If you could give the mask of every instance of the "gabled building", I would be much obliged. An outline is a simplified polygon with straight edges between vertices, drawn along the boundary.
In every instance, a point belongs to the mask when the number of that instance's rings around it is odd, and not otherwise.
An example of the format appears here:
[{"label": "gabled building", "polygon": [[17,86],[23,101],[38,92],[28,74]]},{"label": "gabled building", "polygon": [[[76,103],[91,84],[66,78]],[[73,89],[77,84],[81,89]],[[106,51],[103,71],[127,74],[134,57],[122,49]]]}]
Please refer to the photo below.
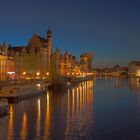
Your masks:
[{"label": "gabled building", "polygon": [[5,81],[5,80],[9,80],[10,78],[14,78],[16,77],[11,77],[11,75],[15,76],[15,63],[12,53],[8,51],[8,47],[5,41],[2,46],[1,44],[0,47],[0,80]]},{"label": "gabled building", "polygon": [[92,71],[92,61],[93,55],[90,53],[84,53],[80,55],[80,68],[82,72],[87,72],[85,73]]},{"label": "gabled building", "polygon": [[140,61],[131,61],[128,66],[128,73],[129,77],[140,77]]},{"label": "gabled building", "polygon": [[61,49],[57,48],[54,54],[55,56],[55,63],[56,61],[54,70],[56,67],[57,73],[61,76],[68,76],[72,75],[70,76],[74,75],[73,76],[77,74],[80,74],[80,68],[79,63],[76,58],[76,57],[71,55],[71,53],[70,55],[67,49],[64,54],[61,54],[60,50]]},{"label": "gabled building", "polygon": [[16,74],[17,74],[19,78],[32,78],[41,77],[45,77],[48,72],[50,72],[50,67],[51,63],[50,61],[52,53],[52,33],[50,29],[49,29],[47,33],[47,34],[46,38],[44,38],[34,34],[31,38],[30,40],[29,38],[28,45],[26,46],[18,46],[10,47],[9,50],[10,51],[14,54],[15,65],[16,69]]},{"label": "gabled building", "polygon": [[128,67],[123,67],[119,65],[115,65],[112,69],[111,75],[115,77],[120,76],[127,76],[128,74]]}]

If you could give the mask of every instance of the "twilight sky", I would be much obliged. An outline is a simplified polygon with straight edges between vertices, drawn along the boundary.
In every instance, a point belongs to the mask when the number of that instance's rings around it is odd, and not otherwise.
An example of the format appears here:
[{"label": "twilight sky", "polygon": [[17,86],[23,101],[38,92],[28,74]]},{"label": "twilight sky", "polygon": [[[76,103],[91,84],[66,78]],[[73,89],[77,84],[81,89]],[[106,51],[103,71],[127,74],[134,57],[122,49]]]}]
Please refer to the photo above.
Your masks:
[{"label": "twilight sky", "polygon": [[121,65],[128,65],[128,62],[132,60],[140,60],[140,0],[0,0],[0,44],[4,41],[13,45],[26,45],[30,37],[35,33],[41,36],[45,37],[49,24],[53,31],[53,49],[55,50],[57,43],[63,53],[66,48],[74,55],[78,56],[84,52],[93,52],[94,56],[94,65],[103,65],[112,66],[119,63]]}]

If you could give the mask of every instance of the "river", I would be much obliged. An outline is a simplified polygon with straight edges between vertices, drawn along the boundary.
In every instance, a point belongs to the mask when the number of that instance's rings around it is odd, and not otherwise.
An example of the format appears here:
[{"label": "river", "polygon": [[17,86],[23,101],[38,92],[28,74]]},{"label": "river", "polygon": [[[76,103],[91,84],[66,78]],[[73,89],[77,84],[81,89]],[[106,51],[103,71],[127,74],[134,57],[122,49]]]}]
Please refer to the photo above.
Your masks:
[{"label": "river", "polygon": [[0,140],[74,140],[136,140],[140,140],[140,82],[136,79],[128,79],[98,78],[91,81],[83,82],[65,91],[49,91],[44,95],[24,100],[14,104],[10,104],[10,113],[7,117],[0,118]]}]

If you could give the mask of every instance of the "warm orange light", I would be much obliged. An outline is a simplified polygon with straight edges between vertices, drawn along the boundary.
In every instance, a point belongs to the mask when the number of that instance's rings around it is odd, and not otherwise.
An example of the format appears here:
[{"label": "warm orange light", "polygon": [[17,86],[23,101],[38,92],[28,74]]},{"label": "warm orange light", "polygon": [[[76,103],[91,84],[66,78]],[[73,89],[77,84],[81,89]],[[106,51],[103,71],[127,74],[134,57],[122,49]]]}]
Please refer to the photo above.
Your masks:
[{"label": "warm orange light", "polygon": [[67,73],[67,75],[70,75],[70,73]]},{"label": "warm orange light", "polygon": [[27,72],[23,72],[23,75],[27,74],[25,73]]},{"label": "warm orange light", "polygon": [[140,70],[138,70],[136,74],[136,75],[140,77]]},{"label": "warm orange light", "polygon": [[41,73],[37,72],[37,76],[41,75],[39,74]]},{"label": "warm orange light", "polygon": [[49,72],[47,72],[46,75],[49,75]]},{"label": "warm orange light", "polygon": [[38,84],[36,85],[39,87],[42,85]]}]

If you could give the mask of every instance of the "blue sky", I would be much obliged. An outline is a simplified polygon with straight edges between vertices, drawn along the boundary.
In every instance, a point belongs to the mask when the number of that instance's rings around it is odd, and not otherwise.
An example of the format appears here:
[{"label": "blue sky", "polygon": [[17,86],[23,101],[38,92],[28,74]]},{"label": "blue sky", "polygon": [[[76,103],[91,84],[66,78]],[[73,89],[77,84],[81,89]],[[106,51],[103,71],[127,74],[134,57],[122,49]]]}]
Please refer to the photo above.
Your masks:
[{"label": "blue sky", "polygon": [[103,66],[101,65],[112,66],[119,63],[121,65],[128,65],[128,62],[132,60],[140,60],[140,4],[139,0],[50,0],[1,0],[0,7],[0,42],[6,41],[7,43],[19,45],[26,45],[31,36],[35,33],[41,36],[45,37],[49,24],[53,31],[53,49],[55,50],[57,43],[63,53],[66,48],[74,55],[78,56],[84,52],[92,52],[94,55],[94,59],[93,61],[94,65]]}]

